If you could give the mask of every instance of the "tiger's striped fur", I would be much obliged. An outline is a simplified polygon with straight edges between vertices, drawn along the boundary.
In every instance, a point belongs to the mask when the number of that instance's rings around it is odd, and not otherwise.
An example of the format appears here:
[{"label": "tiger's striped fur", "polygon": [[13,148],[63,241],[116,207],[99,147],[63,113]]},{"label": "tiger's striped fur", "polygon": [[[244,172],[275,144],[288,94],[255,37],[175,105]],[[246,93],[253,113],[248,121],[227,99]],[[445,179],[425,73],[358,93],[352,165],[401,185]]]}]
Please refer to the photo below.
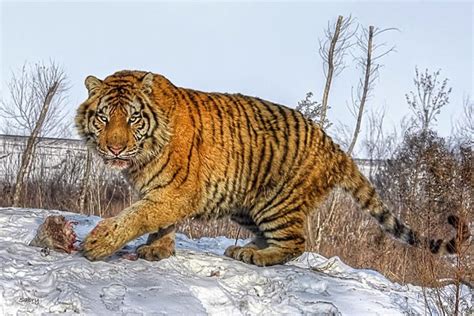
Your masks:
[{"label": "tiger's striped fur", "polygon": [[[109,164],[120,169],[133,187],[139,192],[141,199],[115,217],[102,220],[83,242],[83,252],[88,259],[95,260],[111,255],[129,241],[147,233],[151,233],[147,243],[137,249],[138,256],[151,260],[159,260],[174,253],[174,224],[188,217],[209,218],[226,216],[255,233],[254,241],[243,247],[231,247],[226,250],[226,255],[245,262],[262,266],[281,264],[301,254],[305,244],[304,226],[309,213],[315,210],[333,188],[340,187],[349,192],[364,210],[377,219],[384,230],[410,245],[426,247],[434,253],[454,253],[459,247],[456,237],[449,241],[433,240],[420,236],[398,220],[383,203],[374,188],[358,169],[354,162],[325,133],[322,129],[295,110],[262,99],[236,94],[208,93],[177,87],[163,76],[139,71],[120,71],[102,80],[90,76],[85,80],[90,96],[78,109],[76,123],[79,133],[94,150]],[[464,232],[459,241],[467,238],[467,225],[459,223],[456,217],[450,217],[450,223]]]}]

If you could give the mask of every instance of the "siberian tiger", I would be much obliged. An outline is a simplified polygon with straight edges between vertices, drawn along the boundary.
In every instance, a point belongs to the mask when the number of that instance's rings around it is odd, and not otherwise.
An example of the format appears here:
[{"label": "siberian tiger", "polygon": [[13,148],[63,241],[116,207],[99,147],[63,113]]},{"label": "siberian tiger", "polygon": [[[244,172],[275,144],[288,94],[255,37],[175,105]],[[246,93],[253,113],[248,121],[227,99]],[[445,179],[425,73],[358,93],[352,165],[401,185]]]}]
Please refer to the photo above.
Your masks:
[{"label": "siberian tiger", "polygon": [[225,255],[243,262],[260,266],[281,264],[302,254],[305,248],[305,222],[310,212],[314,211],[333,188],[340,187],[352,195],[362,209],[374,217],[384,230],[396,238],[410,245],[428,248],[433,253],[455,253],[460,243],[468,237],[468,228],[452,215],[447,221],[463,234],[448,241],[428,239],[416,233],[395,217],[351,158],[332,141],[319,126],[293,109],[254,97],[239,94],[209,93],[177,87],[161,75],[138,71],[120,71],[102,80],[92,76],[86,78],[85,83],[89,94],[87,100],[80,105],[75,121],[80,135],[103,159],[105,164],[120,170],[140,195],[139,200],[116,216],[102,220],[84,240],[82,246],[83,253],[89,260],[99,260],[112,254],[130,241],[144,234],[150,234],[146,243],[137,249],[138,256],[148,260],[159,260],[173,255],[175,244],[175,224],[188,217],[205,218],[217,218],[227,216],[255,234],[253,241],[242,247],[232,246],[225,251]]}]

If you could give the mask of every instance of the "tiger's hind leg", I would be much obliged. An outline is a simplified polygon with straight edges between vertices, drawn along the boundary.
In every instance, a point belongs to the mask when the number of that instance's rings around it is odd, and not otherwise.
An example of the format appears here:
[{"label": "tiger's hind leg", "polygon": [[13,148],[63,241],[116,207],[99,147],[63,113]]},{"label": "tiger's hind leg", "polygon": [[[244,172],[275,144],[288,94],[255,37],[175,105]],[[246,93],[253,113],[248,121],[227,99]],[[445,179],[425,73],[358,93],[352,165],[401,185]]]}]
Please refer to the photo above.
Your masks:
[{"label": "tiger's hind leg", "polygon": [[139,246],[136,251],[139,258],[151,261],[156,261],[164,259],[169,257],[175,254],[175,224],[168,227],[161,229],[157,232],[150,234],[148,237],[146,244]]},{"label": "tiger's hind leg", "polygon": [[263,234],[255,223],[250,217],[249,215],[239,214],[235,214],[231,216],[231,220],[255,234],[255,237],[249,242],[242,247],[238,246],[232,246],[228,248],[247,248],[262,249],[268,247],[266,240]]},{"label": "tiger's hind leg", "polygon": [[255,232],[255,237],[248,243],[243,246],[244,247],[248,247],[256,249],[263,249],[268,247],[268,244],[265,238],[261,232],[257,232],[256,234]]},{"label": "tiger's hind leg", "polygon": [[258,228],[261,238],[260,240],[264,240],[266,247],[262,248],[253,246],[243,246],[245,247],[232,246],[226,249],[225,255],[243,262],[260,266],[266,266],[282,264],[302,254],[305,249],[304,224],[304,214],[303,211],[294,213],[294,216],[270,216],[259,220]]}]

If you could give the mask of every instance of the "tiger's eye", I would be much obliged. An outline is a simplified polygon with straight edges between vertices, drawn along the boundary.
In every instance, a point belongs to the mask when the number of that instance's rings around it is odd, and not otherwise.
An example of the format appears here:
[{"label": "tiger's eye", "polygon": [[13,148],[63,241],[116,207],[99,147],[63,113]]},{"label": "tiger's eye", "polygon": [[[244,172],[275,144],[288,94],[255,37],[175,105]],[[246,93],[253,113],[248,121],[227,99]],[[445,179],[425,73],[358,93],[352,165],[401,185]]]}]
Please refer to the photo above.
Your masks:
[{"label": "tiger's eye", "polygon": [[133,123],[137,121],[141,116],[140,114],[134,114],[130,117],[129,122],[129,123]]},{"label": "tiger's eye", "polygon": [[98,119],[104,123],[107,123],[108,119],[108,117],[107,116],[102,114],[98,114],[97,117]]}]

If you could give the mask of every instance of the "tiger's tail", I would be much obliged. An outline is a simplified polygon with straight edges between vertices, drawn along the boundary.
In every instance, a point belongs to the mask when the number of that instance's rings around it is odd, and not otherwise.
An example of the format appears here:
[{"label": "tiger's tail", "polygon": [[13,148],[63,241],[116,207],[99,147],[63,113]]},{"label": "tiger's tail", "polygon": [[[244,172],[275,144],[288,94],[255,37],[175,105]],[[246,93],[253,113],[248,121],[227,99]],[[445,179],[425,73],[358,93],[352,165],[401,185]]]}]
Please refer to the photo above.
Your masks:
[{"label": "tiger's tail", "polygon": [[351,167],[348,176],[344,177],[340,185],[345,190],[349,192],[357,202],[363,211],[368,211],[369,214],[377,220],[382,229],[397,239],[412,246],[425,248],[434,254],[449,254],[458,253],[462,244],[470,237],[469,226],[457,216],[451,214],[447,220],[450,225],[454,227],[456,231],[456,235],[450,240],[436,239],[431,239],[423,236],[414,231],[408,226],[399,220],[383,202],[381,198],[373,186],[363,174],[358,169],[353,161],[349,164]]}]

